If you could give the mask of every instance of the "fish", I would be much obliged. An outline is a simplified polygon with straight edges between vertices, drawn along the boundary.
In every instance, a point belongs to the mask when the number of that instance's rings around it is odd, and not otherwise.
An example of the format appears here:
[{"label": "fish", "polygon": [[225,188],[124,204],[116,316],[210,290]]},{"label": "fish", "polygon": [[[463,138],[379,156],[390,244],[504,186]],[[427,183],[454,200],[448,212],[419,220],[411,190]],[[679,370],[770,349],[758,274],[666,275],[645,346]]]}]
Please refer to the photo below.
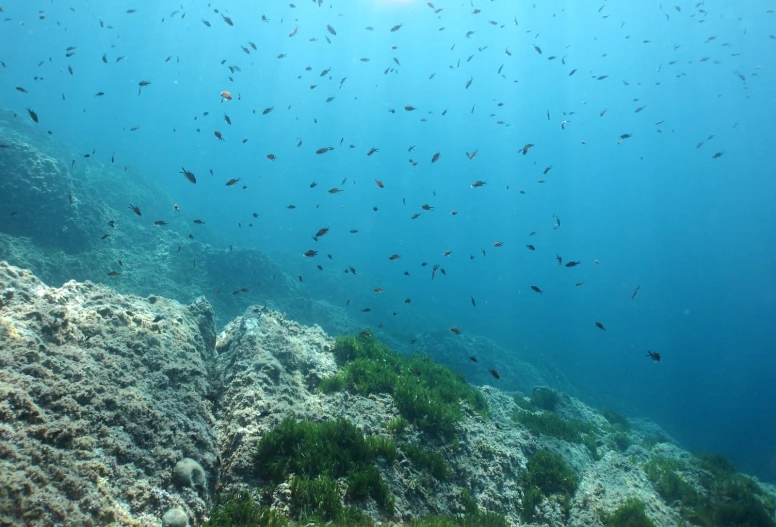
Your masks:
[{"label": "fish", "polygon": [[377,187],[382,189],[383,187],[384,189],[384,185],[382,181],[375,179],[374,181]]},{"label": "fish", "polygon": [[230,26],[234,26],[234,24],[231,18],[223,14],[221,14],[223,21]]},{"label": "fish", "polygon": [[217,139],[221,141],[225,141],[223,137],[221,132],[217,130],[214,130],[214,134]]},{"label": "fish", "polygon": [[452,327],[451,329],[450,327],[451,332],[455,334],[455,335],[459,335],[462,333],[460,329],[456,327]]},{"label": "fish", "polygon": [[494,248],[498,248],[503,246],[504,245],[503,242],[499,241],[497,241],[492,244],[492,245]]},{"label": "fish", "polygon": [[120,273],[115,271],[111,271],[106,274],[111,277],[115,277],[119,275],[120,275]]},{"label": "fish", "polygon": [[581,261],[571,261],[567,263],[566,263],[565,267],[574,267],[578,265],[581,265]]},{"label": "fish", "polygon": [[327,29],[330,34],[336,36],[337,34],[336,30],[330,25],[327,25]]},{"label": "fish", "polygon": [[193,223],[199,225],[204,225],[205,223],[204,221],[199,219],[195,219],[194,221],[193,219]]},{"label": "fish", "polygon": [[532,285],[530,286],[532,290],[540,294],[543,294],[543,292],[538,286]]},{"label": "fish", "polygon": [[488,368],[489,373],[496,379],[500,379],[500,375],[498,373],[495,369]]},{"label": "fish", "polygon": [[441,153],[439,151],[432,156],[431,162],[434,163],[436,163],[439,159],[441,157]]},{"label": "fish", "polygon": [[541,55],[542,53],[542,51],[540,47],[535,45],[532,45],[533,48],[537,53]]},{"label": "fish", "polygon": [[389,256],[389,260],[392,261],[399,259],[401,259],[401,256],[398,254],[391,254],[393,255]]},{"label": "fish", "polygon": [[318,253],[318,251],[314,250],[309,250],[304,253],[303,252],[303,256],[307,258],[311,258],[317,255]]},{"label": "fish", "polygon": [[470,188],[476,188],[484,186],[488,183],[485,181],[478,180],[471,184]]},{"label": "fish", "polygon": [[232,186],[239,182],[242,179],[240,178],[231,178],[233,179],[229,179],[226,183],[226,186]]},{"label": "fish", "polygon": [[36,112],[29,108],[26,108],[27,111],[31,119],[36,123],[40,122],[39,121],[39,118]]},{"label": "fish", "polygon": [[154,222],[154,224],[158,226],[165,226],[169,224],[167,222],[162,220],[159,220]]},{"label": "fish", "polygon": [[186,169],[182,167],[182,171],[180,172],[184,175],[187,180],[194,184],[196,184],[196,178],[194,173],[186,170]]},{"label": "fish", "polygon": [[139,208],[131,204],[130,203],[129,208],[138,216],[142,216],[142,214]]},{"label": "fish", "polygon": [[471,355],[468,357],[471,362],[477,363],[479,362],[476,356]]},{"label": "fish", "polygon": [[476,302],[474,298],[472,297],[470,297],[471,303],[473,307],[476,307]]},{"label": "fish", "polygon": [[655,352],[647,351],[647,353],[645,356],[650,358],[654,361],[656,362],[660,362],[661,358],[661,354],[659,352]]},{"label": "fish", "polygon": [[602,323],[601,323],[597,321],[595,322],[595,326],[604,331],[606,331],[606,330]]},{"label": "fish", "polygon": [[535,251],[535,249],[534,245],[530,244],[526,244],[526,248],[531,251]]},{"label": "fish", "polygon": [[527,154],[529,150],[535,146],[534,144],[526,144],[522,149],[522,154],[525,155]]},{"label": "fish", "polygon": [[138,87],[139,85],[138,95],[140,95],[143,87],[146,87],[152,84],[151,83],[150,81],[144,81],[146,80],[138,82]]},{"label": "fish", "polygon": [[638,285],[632,294],[631,299],[634,300],[637,294],[639,289],[640,289],[640,285],[639,287]]},{"label": "fish", "polygon": [[585,283],[584,281],[580,281],[575,283],[575,286],[581,286]]}]

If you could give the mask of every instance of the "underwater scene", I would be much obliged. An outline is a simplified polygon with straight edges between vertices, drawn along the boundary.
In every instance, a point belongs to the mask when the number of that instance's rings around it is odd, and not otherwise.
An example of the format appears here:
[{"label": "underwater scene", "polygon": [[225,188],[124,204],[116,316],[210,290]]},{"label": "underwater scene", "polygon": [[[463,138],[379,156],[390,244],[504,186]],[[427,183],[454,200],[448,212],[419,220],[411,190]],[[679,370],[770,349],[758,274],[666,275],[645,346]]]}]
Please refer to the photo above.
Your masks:
[{"label": "underwater scene", "polygon": [[114,0],[0,0],[0,526],[323,526],[776,527],[776,185],[772,125],[776,120],[776,2],[574,0]]}]

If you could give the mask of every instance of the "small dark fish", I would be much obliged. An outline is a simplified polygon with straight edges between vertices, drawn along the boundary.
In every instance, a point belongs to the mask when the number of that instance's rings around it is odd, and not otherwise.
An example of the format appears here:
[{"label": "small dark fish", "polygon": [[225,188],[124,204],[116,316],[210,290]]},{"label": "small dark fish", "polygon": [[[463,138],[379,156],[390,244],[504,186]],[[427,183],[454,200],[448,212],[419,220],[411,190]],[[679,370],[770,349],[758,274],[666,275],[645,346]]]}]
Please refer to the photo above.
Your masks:
[{"label": "small dark fish", "polygon": [[221,14],[222,18],[226,24],[227,23],[230,26],[234,26],[233,22],[230,17],[224,16],[226,15]]},{"label": "small dark fish", "polygon": [[476,357],[472,355],[473,356],[469,356],[469,360],[472,362],[477,363],[479,362],[477,358]]},{"label": "small dark fish", "polygon": [[129,208],[138,216],[142,216],[141,212],[139,208],[131,204],[130,203]]},{"label": "small dark fish", "polygon": [[119,275],[120,273],[115,271],[111,271],[106,274],[111,277],[115,277]]},{"label": "small dark fish", "polygon": [[181,173],[185,176],[187,180],[194,184],[196,184],[196,178],[194,173],[186,170],[186,169],[182,167],[182,171],[179,173]]},{"label": "small dark fish", "polygon": [[242,179],[240,178],[233,178],[226,182],[226,186],[232,186],[239,182]]},{"label": "small dark fish", "polygon": [[327,29],[329,33],[335,36],[337,35],[336,31],[331,25],[327,25]]},{"label": "small dark fish", "polygon": [[532,45],[533,48],[537,53],[541,55],[542,53],[542,52],[541,48],[535,45]]},{"label": "small dark fish", "polygon": [[534,144],[527,144],[523,147],[522,152],[523,153],[521,154],[526,155],[531,148],[535,146]]},{"label": "small dark fish", "polygon": [[39,121],[38,115],[34,111],[29,108],[27,108],[28,113],[31,119],[36,123],[40,122]]},{"label": "small dark fish", "polygon": [[597,321],[595,322],[595,326],[604,331],[606,331],[606,330],[602,323],[601,323]]},{"label": "small dark fish", "polygon": [[526,248],[527,248],[531,251],[535,251],[535,247],[531,244],[526,244]]},{"label": "small dark fish", "polygon": [[566,263],[565,267],[574,267],[578,265],[581,265],[581,261],[571,261],[567,263]]},{"label": "small dark fish", "polygon": [[476,303],[474,298],[472,296],[471,298],[471,302],[474,307],[476,307]]},{"label": "small dark fish", "polygon": [[104,234],[101,238],[101,240],[103,240],[109,238],[111,235],[108,233]]},{"label": "small dark fish", "polygon": [[169,224],[167,222],[162,220],[159,220],[154,222],[154,224],[158,226],[165,226]]},{"label": "small dark fish", "polygon": [[194,224],[201,225],[205,224],[204,220],[196,219],[192,221]]},{"label": "small dark fish", "polygon": [[441,156],[441,154],[439,151],[432,156],[431,162],[434,163],[438,161]]},{"label": "small dark fish", "polygon": [[403,25],[404,24],[400,24],[393,26],[390,30],[390,32],[395,32],[399,30]]},{"label": "small dark fish", "polygon": [[489,368],[488,369],[489,373],[496,379],[500,379],[500,377],[497,371],[493,369]]},{"label": "small dark fish", "polygon": [[656,362],[660,362],[661,358],[661,354],[659,352],[655,352],[647,351],[647,355],[644,356],[646,356],[652,359],[652,360]]},{"label": "small dark fish", "polygon": [[633,293],[631,298],[632,300],[635,299],[636,296],[638,291],[640,288],[640,286],[637,286]]},{"label": "small dark fish", "polygon": [[543,294],[543,291],[537,286],[533,285],[532,284],[531,289],[540,294]]},{"label": "small dark fish", "polygon": [[[713,154],[712,157],[714,159],[721,157],[724,153],[724,151],[720,151]],[[37,123],[37,119],[33,119],[36,121]]]},{"label": "small dark fish", "polygon": [[460,335],[462,332],[459,328],[455,327],[451,328],[450,327],[451,332],[455,334],[456,335]]}]

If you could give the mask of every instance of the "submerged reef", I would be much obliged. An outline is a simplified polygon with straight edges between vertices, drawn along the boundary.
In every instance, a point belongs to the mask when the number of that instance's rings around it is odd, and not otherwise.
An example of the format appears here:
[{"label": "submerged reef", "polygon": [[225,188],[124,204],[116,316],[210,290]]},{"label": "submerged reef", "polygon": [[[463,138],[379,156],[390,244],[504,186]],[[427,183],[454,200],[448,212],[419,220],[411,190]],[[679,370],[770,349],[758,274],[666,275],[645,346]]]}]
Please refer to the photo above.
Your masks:
[{"label": "submerged reef", "polygon": [[266,306],[251,306],[217,333],[212,306],[202,297],[186,305],[157,296],[123,295],[99,284],[70,282],[59,288],[48,287],[29,272],[1,262],[0,275],[0,525],[237,526],[350,525],[479,526],[547,525],[551,527],[691,526],[774,527],[775,488],[740,473],[721,455],[687,453],[653,423],[627,418],[610,410],[597,411],[565,393],[538,385],[529,398],[522,393],[470,385],[452,371],[423,356],[398,355],[368,331],[333,339],[318,326],[305,326]]}]

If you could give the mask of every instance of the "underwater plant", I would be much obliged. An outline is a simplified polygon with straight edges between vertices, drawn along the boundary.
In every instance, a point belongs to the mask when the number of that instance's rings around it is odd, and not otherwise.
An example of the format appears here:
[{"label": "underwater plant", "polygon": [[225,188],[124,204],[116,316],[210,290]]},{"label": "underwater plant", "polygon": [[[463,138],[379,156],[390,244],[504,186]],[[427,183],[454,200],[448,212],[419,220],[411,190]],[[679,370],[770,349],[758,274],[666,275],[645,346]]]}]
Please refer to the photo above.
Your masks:
[{"label": "underwater plant", "polygon": [[616,450],[623,452],[631,446],[633,442],[627,433],[622,432],[618,432],[613,435],[611,439],[612,443]]},{"label": "underwater plant", "polygon": [[555,411],[560,398],[559,394],[550,388],[546,387],[535,387],[532,392],[531,399],[531,403],[536,408],[547,411]]},{"label": "underwater plant", "polygon": [[545,435],[558,438],[569,442],[585,445],[594,459],[601,459],[597,449],[597,428],[589,422],[578,420],[566,421],[558,415],[552,412],[534,413],[516,409],[512,415],[512,420],[521,424],[527,428],[529,432],[535,435]]},{"label": "underwater plant", "polygon": [[336,520],[341,509],[335,509],[333,503],[335,493],[337,504],[340,500],[335,479],[347,478],[346,498],[356,500],[372,497],[384,511],[392,512],[394,500],[374,463],[381,458],[390,464],[396,459],[397,449],[392,439],[381,437],[367,437],[351,423],[344,419],[320,422],[298,421],[289,416],[272,430],[263,435],[259,442],[255,456],[257,472],[264,478],[275,483],[283,482],[291,473],[295,475],[292,485],[292,500],[295,504],[295,513],[304,517],[323,517]]},{"label": "underwater plant", "polygon": [[609,408],[601,411],[602,416],[605,418],[615,431],[626,432],[630,429],[630,422],[621,414],[613,409]]},{"label": "underwater plant", "polygon": [[776,505],[752,479],[735,472],[735,468],[725,457],[714,454],[704,454],[689,463],[663,457],[651,458],[643,467],[646,475],[662,498],[668,503],[678,503],[683,518],[691,524],[703,527],[714,527],[720,525],[735,527],[776,527],[774,516]]},{"label": "underwater plant", "polygon": [[645,512],[646,506],[641,500],[632,497],[628,499],[610,514],[599,510],[599,519],[605,527],[655,527],[655,525]]},{"label": "underwater plant", "polygon": [[215,506],[207,522],[203,523],[204,527],[287,527],[289,523],[287,518],[277,511],[258,505],[248,493],[244,492],[236,494],[216,497]]},{"label": "underwater plant", "polygon": [[395,352],[380,342],[368,331],[355,336],[338,337],[334,349],[335,358],[343,367],[337,374],[323,380],[318,389],[325,393],[346,390],[363,395],[375,393],[387,393],[393,396],[394,402],[402,417],[422,431],[436,434],[444,438],[452,438],[457,423],[464,417],[461,401],[483,416],[487,416],[487,403],[481,392],[466,382],[462,376],[443,366],[434,363],[428,356],[418,355],[407,357]]},{"label": "underwater plant", "polygon": [[415,443],[405,443],[401,445],[401,449],[414,465],[419,468],[424,469],[437,479],[443,481],[449,479],[452,473],[445,459],[441,454],[430,451]]},{"label": "underwater plant", "polygon": [[567,514],[570,503],[570,497],[574,495],[579,484],[579,479],[561,455],[553,453],[548,450],[541,450],[528,459],[526,470],[522,475],[523,493],[521,516],[525,522],[533,521],[536,506],[547,496],[557,495],[565,506]]}]

